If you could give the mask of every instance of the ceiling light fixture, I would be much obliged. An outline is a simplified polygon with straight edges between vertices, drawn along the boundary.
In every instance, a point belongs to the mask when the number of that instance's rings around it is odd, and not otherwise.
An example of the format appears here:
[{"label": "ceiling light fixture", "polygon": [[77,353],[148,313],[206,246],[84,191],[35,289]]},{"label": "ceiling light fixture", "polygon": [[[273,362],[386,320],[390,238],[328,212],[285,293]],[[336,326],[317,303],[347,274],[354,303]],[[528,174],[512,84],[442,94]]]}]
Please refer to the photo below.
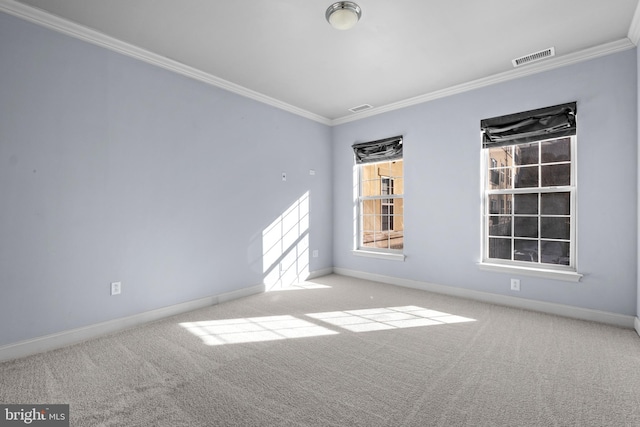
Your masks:
[{"label": "ceiling light fixture", "polygon": [[342,30],[347,30],[353,27],[359,20],[362,14],[361,8],[356,3],[349,1],[341,1],[333,4],[327,9],[325,15],[327,20],[335,29]]}]

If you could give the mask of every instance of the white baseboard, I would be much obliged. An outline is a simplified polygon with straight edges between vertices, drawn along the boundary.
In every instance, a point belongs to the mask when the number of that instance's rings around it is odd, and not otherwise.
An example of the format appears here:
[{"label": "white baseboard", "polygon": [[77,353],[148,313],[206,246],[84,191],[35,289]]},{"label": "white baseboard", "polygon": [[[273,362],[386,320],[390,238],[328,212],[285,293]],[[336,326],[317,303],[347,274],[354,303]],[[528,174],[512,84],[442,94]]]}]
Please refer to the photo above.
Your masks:
[{"label": "white baseboard", "polygon": [[252,286],[253,287],[244,288],[226,293],[221,294],[217,296],[217,303],[222,303],[241,298],[260,293],[265,292],[265,285],[263,284]]},{"label": "white baseboard", "polygon": [[265,291],[264,285],[255,286],[213,296],[203,298],[141,313],[92,325],[6,345],[0,347],[0,362],[23,357],[71,345],[107,334],[116,332],[175,315],[229,301]]},{"label": "white baseboard", "polygon": [[323,269],[314,271],[309,273],[308,277],[304,280],[310,280],[331,274],[334,272],[334,269],[331,267]]},{"label": "white baseboard", "polygon": [[640,335],[640,322],[637,317],[566,305],[490,293],[411,280],[340,268],[333,268],[334,273],[341,275],[364,279],[388,284],[416,289],[486,302],[501,305],[519,308],[551,314],[583,320],[592,321],[631,329],[635,328]]}]

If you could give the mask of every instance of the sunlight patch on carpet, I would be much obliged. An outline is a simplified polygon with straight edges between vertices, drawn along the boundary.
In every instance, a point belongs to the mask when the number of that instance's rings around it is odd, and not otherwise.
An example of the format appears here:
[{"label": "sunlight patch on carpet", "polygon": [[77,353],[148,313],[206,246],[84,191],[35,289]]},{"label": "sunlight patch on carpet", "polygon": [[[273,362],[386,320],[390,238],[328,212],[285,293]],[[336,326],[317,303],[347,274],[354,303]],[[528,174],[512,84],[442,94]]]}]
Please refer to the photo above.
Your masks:
[{"label": "sunlight patch on carpet", "polygon": [[228,319],[180,323],[181,326],[202,340],[204,344],[212,346],[219,345],[269,341],[339,334],[337,332],[289,315]]},{"label": "sunlight patch on carpet", "polygon": [[469,322],[474,322],[474,319],[415,306],[394,307],[369,309],[339,311],[307,314],[308,317],[354,332],[365,332],[403,328],[417,327]]}]

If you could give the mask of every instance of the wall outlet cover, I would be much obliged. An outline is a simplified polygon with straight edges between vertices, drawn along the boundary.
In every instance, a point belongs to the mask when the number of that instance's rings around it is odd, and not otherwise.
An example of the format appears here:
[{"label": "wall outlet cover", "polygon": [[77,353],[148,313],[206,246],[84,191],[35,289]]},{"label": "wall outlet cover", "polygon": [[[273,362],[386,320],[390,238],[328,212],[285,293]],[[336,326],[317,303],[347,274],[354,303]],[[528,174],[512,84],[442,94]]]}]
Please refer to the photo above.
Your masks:
[{"label": "wall outlet cover", "polygon": [[112,296],[121,294],[121,289],[122,285],[121,282],[112,282],[110,287]]}]

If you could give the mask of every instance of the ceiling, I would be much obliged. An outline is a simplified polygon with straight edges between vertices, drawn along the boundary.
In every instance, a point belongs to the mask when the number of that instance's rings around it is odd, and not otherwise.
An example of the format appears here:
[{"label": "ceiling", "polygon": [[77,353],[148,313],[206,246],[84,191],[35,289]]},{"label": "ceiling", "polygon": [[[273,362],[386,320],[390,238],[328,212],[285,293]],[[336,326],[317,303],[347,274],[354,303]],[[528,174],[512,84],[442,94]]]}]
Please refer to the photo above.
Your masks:
[{"label": "ceiling", "polygon": [[[560,63],[567,58],[575,60],[600,52],[627,49],[637,43],[638,17],[634,17],[639,0],[356,0],[362,9],[362,19],[352,30],[336,31],[325,20],[325,11],[333,0],[60,0],[0,0],[0,11],[20,10],[22,15],[38,16],[40,21],[55,19],[58,27],[72,25],[76,32],[108,35],[111,45],[121,40],[136,54],[148,51],[180,71],[186,69],[215,84],[329,124],[335,124],[425,99],[430,96],[496,77],[507,78],[534,71],[544,62]],[[556,57],[514,69],[511,60],[550,47],[555,47]],[[355,115],[348,109],[368,103],[375,108]]]}]

